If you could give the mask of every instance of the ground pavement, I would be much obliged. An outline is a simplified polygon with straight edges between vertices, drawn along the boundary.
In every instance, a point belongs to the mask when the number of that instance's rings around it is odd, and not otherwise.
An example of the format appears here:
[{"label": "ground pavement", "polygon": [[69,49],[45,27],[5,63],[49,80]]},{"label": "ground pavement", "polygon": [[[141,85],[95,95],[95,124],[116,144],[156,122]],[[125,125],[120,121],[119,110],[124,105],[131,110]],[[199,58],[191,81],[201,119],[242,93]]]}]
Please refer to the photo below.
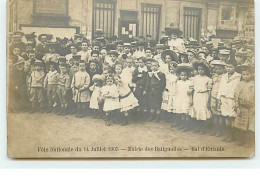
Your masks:
[{"label": "ground pavement", "polygon": [[125,127],[118,124],[112,124],[110,127],[106,126],[104,120],[97,119],[93,119],[89,117],[81,118],[76,118],[72,115],[60,116],[53,114],[43,114],[37,113],[33,114],[23,113],[10,113],[8,116],[8,156],[18,158],[43,158],[47,157],[56,158],[70,158],[77,157],[82,158],[86,157],[95,158],[103,157],[107,158],[122,157],[167,157],[245,157],[254,155],[254,150],[238,146],[234,143],[229,143],[223,142],[221,138],[205,135],[201,135],[190,132],[183,132],[171,127],[171,124],[162,122],[158,123],[131,123]]}]

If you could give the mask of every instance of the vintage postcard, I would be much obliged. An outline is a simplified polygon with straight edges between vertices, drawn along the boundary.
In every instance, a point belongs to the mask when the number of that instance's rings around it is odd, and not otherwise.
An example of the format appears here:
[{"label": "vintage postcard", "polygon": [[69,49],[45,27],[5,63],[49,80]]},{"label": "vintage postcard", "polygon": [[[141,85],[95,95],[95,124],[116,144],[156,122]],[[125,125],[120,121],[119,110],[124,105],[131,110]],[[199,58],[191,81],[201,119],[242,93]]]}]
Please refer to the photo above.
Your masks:
[{"label": "vintage postcard", "polygon": [[157,158],[212,157],[254,157],[255,153],[255,56],[255,17],[253,0],[46,0],[7,0],[7,118],[8,158],[87,158],[92,159],[127,158]]}]

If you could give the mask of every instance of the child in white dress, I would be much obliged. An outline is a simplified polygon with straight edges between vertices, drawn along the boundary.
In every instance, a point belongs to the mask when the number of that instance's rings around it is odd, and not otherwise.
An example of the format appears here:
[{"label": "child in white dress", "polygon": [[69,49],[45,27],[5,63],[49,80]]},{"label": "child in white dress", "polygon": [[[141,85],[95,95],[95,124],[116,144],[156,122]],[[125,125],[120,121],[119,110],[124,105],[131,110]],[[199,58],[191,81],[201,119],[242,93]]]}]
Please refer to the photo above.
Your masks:
[{"label": "child in white dress", "polygon": [[176,68],[179,66],[177,65],[179,64],[175,63],[174,67],[169,67],[169,71],[166,75],[165,73],[166,79],[166,86],[162,96],[163,97],[161,109],[164,114],[165,121],[168,122],[170,121],[170,117],[171,118],[169,113],[175,113],[175,105],[176,87],[176,83],[178,79],[178,77],[176,74]]},{"label": "child in white dress", "polygon": [[177,72],[179,76],[179,79],[176,84],[176,88],[175,105],[175,113],[178,115],[176,120],[177,122],[176,126],[180,126],[179,129],[184,129],[184,131],[188,131],[190,129],[190,125],[189,122],[190,118],[189,114],[192,103],[192,96],[191,91],[192,93],[191,85],[191,81],[189,80],[189,76],[191,69],[189,66],[180,64],[178,68],[177,67]]},{"label": "child in white dress", "polygon": [[121,111],[124,115],[124,123],[121,125],[124,126],[128,124],[129,111],[139,106],[138,101],[132,92],[130,88],[128,83],[123,81],[122,80],[120,76],[115,76],[114,78],[119,91],[120,109],[120,113]]},{"label": "child in white dress", "polygon": [[211,118],[210,107],[210,93],[212,86],[212,80],[213,79],[209,78],[211,68],[210,67],[204,59],[199,60],[201,61],[195,61],[193,64],[194,69],[198,71],[198,75],[196,75],[193,79],[193,86],[194,90],[193,99],[193,105],[190,112],[191,117],[199,121],[198,126],[195,132],[198,133],[205,134],[207,130],[208,124],[206,121],[210,118]]},{"label": "child in white dress", "polygon": [[101,116],[99,101],[99,99],[101,95],[101,90],[103,82],[102,77],[102,76],[97,74],[93,76],[92,80],[94,84],[90,87],[89,88],[91,92],[92,90],[92,94],[90,100],[90,109],[92,109],[94,114],[93,118],[96,118]]},{"label": "child in white dress", "polygon": [[103,110],[106,114],[106,125],[109,126],[111,125],[110,122],[112,118],[113,115],[115,115],[115,111],[119,109],[120,109],[119,97],[119,93],[118,88],[115,83],[115,81],[112,75],[110,75],[106,77],[106,85],[102,87],[102,90],[101,90],[104,101]]}]

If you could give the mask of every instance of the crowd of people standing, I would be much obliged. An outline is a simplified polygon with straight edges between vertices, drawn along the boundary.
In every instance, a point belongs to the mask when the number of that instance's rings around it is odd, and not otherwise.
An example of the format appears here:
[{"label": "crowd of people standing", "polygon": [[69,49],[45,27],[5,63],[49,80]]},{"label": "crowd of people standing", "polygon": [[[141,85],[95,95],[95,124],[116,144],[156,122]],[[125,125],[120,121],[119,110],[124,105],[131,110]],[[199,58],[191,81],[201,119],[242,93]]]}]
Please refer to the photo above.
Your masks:
[{"label": "crowd of people standing", "polygon": [[239,145],[244,145],[251,147],[254,139],[254,44],[252,40],[246,40],[238,38],[228,41],[213,41],[217,37],[205,38],[198,41],[193,38],[184,39],[180,30],[171,28],[166,30],[165,35],[157,42],[152,39],[152,35],[140,36],[126,42],[119,40],[116,35],[105,39],[101,30],[98,29],[92,42],[82,34],[75,34],[73,38],[55,37],[50,34],[39,34],[37,42],[35,33],[24,34],[20,31],[15,32],[10,38],[7,64],[9,72],[9,112],[19,112],[23,111],[32,114],[36,112],[45,113],[54,113],[60,115],[74,114],[78,118],[91,116],[96,119],[104,119],[107,126],[120,122],[123,126],[132,121],[149,122],[158,122],[163,121],[173,123],[173,126],[185,132],[192,131],[201,134],[209,134],[213,136],[223,137],[226,142],[237,141]]}]

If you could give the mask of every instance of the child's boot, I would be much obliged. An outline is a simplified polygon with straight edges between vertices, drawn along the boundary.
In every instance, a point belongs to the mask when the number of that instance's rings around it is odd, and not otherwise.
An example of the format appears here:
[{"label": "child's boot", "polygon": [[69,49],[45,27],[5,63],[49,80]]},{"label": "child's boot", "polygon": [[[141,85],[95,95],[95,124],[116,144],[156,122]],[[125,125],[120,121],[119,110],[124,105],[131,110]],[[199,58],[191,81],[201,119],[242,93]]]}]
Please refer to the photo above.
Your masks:
[{"label": "child's boot", "polygon": [[32,106],[30,111],[29,114],[32,114],[36,112],[36,104],[34,103],[32,103]]},{"label": "child's boot", "polygon": [[128,125],[129,121],[127,120],[129,119],[128,116],[124,116],[124,123],[120,126],[124,126]]},{"label": "child's boot", "polygon": [[159,123],[161,119],[161,114],[160,113],[156,113],[156,122]]},{"label": "child's boot", "polygon": [[106,126],[111,126],[110,121],[110,115],[108,114],[106,114],[106,116],[105,120]]},{"label": "child's boot", "polygon": [[154,112],[150,112],[150,115],[148,119],[148,122],[152,122],[155,118],[155,113]]}]

